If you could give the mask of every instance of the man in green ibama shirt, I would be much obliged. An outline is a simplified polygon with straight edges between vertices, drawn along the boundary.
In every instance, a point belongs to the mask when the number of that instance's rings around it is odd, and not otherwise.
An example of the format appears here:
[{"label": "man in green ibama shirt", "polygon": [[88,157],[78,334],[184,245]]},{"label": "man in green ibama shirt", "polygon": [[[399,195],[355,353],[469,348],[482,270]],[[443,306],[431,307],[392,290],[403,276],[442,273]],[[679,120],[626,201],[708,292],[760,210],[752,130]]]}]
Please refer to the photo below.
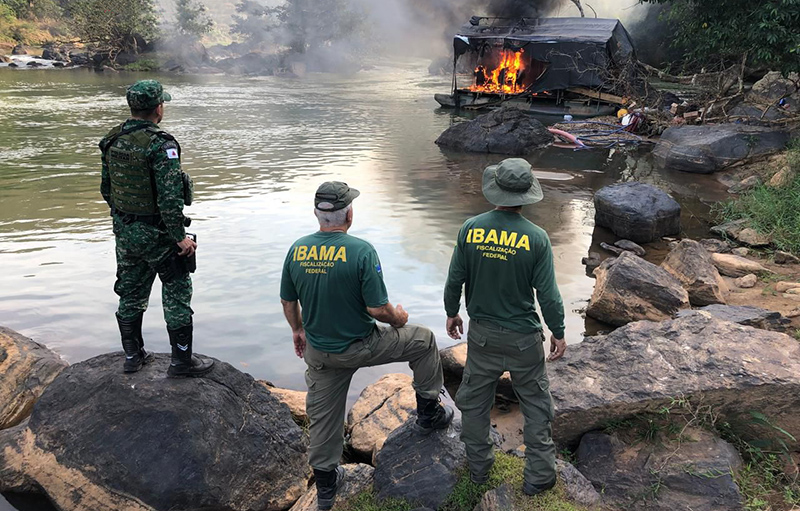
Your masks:
[{"label": "man in green ibama shirt", "polygon": [[[416,429],[423,435],[449,427],[455,411],[439,402],[443,381],[441,361],[434,335],[428,328],[408,324],[409,314],[399,305],[393,306],[389,301],[378,254],[369,242],[348,234],[353,221],[352,202],[361,192],[341,182],[325,182],[318,188],[314,203],[321,230],[296,241],[289,250],[284,264],[280,293],[285,315],[292,329],[295,351],[307,363],[306,380],[308,388],[306,409],[310,422],[309,462],[314,471],[318,493],[318,508],[322,511],[331,509],[336,493],[344,478],[344,470],[338,466],[343,450],[344,415],[351,378],[358,368],[407,361],[413,372],[417,406]],[[377,325],[376,320],[388,325]]]},{"label": "man in green ibama shirt", "polygon": [[554,487],[556,481],[555,448],[551,435],[553,408],[545,364],[544,333],[534,305],[537,299],[551,334],[550,360],[561,358],[566,350],[563,303],[555,279],[552,248],[546,232],[522,216],[522,207],[542,201],[542,190],[527,161],[516,157],[486,168],[483,178],[483,192],[488,201],[495,205],[495,209],[467,220],[459,232],[451,262],[444,295],[448,336],[459,340],[464,331],[459,312],[462,286],[465,287],[467,309],[470,319],[468,334],[468,354],[462,382],[456,396],[456,403],[462,413],[462,440],[466,447],[472,482],[485,483],[494,460],[493,443],[490,437],[490,415],[498,380],[508,370],[524,416],[525,465],[523,492],[533,496]]}]

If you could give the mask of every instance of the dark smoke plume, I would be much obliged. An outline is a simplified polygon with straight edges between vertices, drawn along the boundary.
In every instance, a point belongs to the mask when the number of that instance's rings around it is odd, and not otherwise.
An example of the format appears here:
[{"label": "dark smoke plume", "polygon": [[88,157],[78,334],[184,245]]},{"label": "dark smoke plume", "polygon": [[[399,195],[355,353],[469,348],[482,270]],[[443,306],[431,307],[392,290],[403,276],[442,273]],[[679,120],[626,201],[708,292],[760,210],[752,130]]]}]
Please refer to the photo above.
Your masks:
[{"label": "dark smoke plume", "polygon": [[[535,18],[547,16],[551,12],[559,6],[564,3],[564,0],[539,0],[535,1],[527,0],[491,0],[487,8],[488,15],[493,17],[510,18],[518,18],[522,17]],[[473,2],[473,9],[485,3],[483,2]]]}]

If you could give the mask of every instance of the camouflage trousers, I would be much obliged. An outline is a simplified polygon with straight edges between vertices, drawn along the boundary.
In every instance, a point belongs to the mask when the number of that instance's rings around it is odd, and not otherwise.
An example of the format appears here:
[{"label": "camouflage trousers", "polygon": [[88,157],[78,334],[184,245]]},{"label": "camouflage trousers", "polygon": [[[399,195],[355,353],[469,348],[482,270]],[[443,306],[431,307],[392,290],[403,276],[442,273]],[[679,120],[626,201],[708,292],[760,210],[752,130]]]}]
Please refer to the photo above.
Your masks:
[{"label": "camouflage trousers", "polygon": [[[156,227],[139,222],[135,222],[125,225],[115,216],[113,226],[116,242],[117,278],[113,289],[119,297],[118,316],[124,320],[132,320],[147,309],[152,286],[160,266],[175,250],[177,244]],[[162,299],[164,316],[168,329],[173,330],[191,324],[193,311],[190,306],[192,294],[192,283],[190,275],[186,273],[175,277],[167,282],[162,282]]]}]

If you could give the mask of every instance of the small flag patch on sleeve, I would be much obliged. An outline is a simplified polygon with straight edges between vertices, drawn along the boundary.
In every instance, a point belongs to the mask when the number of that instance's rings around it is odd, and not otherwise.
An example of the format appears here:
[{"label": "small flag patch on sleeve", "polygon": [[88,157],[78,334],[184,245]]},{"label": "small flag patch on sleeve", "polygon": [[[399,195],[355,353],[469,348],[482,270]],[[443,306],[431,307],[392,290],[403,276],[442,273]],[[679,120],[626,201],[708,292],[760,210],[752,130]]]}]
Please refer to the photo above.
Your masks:
[{"label": "small flag patch on sleeve", "polygon": [[178,150],[175,148],[170,148],[166,150],[166,152],[168,159],[178,159],[179,157]]}]

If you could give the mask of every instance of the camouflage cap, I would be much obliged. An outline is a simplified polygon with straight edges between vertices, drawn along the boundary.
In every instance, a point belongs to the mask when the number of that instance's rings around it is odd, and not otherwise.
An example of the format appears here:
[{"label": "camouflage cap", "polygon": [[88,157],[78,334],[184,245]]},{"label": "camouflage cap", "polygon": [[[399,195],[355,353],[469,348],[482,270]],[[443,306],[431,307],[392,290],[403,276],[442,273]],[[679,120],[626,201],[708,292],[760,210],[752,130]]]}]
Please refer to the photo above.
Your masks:
[{"label": "camouflage cap", "polygon": [[141,80],[127,88],[127,100],[129,107],[133,110],[150,110],[155,108],[162,103],[171,101],[172,97],[169,93],[165,92],[161,83],[155,80]]}]

